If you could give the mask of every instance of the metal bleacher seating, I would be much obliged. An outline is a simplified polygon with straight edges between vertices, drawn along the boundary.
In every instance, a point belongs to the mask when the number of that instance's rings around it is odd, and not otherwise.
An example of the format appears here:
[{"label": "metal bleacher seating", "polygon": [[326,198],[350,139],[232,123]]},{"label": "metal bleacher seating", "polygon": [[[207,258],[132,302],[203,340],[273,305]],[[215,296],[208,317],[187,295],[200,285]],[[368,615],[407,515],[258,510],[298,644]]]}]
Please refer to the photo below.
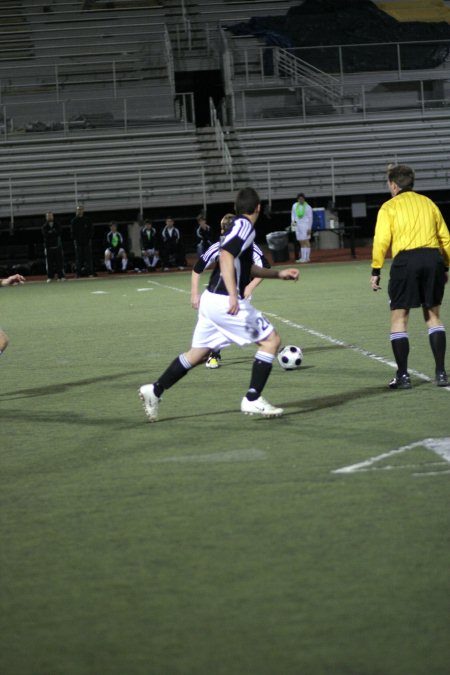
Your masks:
[{"label": "metal bleacher seating", "polygon": [[[428,83],[429,72],[403,74],[401,83],[395,69],[384,74],[358,73],[342,78],[340,73],[320,73],[304,64],[298,65],[278,48],[266,46],[258,37],[234,36],[223,28],[259,15],[284,14],[296,0],[117,0],[111,3],[104,0],[7,0],[0,5],[0,75],[2,114],[0,118],[0,150],[4,159],[0,171],[0,217],[34,215],[49,207],[62,213],[73,210],[75,201],[83,201],[89,210],[192,205],[229,202],[236,187],[248,182],[257,186],[265,197],[289,198],[300,188],[314,196],[368,194],[384,190],[383,171],[390,161],[407,161],[418,167],[424,186],[447,187],[450,130],[448,120],[448,62],[434,74],[443,86],[425,102],[421,77]],[[180,98],[175,89],[175,71],[197,68],[221,69],[225,94],[222,110],[211,116],[211,125],[197,129],[187,107],[189,93]]]}]

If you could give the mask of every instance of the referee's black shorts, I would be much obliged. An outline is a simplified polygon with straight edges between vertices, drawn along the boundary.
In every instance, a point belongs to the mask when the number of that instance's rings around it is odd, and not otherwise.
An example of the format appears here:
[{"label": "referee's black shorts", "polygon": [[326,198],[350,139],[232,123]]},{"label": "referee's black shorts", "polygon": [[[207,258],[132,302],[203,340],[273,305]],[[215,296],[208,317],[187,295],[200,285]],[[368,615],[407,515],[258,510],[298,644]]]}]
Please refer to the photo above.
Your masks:
[{"label": "referee's black shorts", "polygon": [[392,263],[388,290],[390,301],[390,309],[408,309],[418,307],[430,308],[441,305],[444,293],[445,283],[445,264],[439,250],[434,248],[418,248],[399,252],[395,257]]}]

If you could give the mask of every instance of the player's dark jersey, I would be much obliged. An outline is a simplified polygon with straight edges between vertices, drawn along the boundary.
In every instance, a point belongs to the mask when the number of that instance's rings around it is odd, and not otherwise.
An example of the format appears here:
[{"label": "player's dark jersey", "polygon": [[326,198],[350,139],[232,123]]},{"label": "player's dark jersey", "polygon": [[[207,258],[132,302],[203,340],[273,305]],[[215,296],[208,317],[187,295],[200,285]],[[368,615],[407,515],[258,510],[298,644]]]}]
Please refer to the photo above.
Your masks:
[{"label": "player's dark jersey", "polygon": [[106,243],[107,247],[112,253],[116,255],[123,246],[124,241],[122,236],[120,232],[115,232],[109,231],[106,236]]},{"label": "player's dark jersey", "polygon": [[[205,253],[200,256],[193,267],[193,271],[200,275],[205,269],[210,267],[219,260],[221,242],[216,242],[209,247]],[[255,243],[253,243],[253,264],[261,267],[270,268],[271,266],[260,247]]]},{"label": "player's dark jersey", "polygon": [[[251,222],[244,216],[240,216],[235,219],[231,228],[226,234],[219,248],[227,251],[233,255],[234,259],[234,265],[237,289],[240,297],[243,297],[245,288],[251,280],[251,269],[253,262],[253,243],[255,235],[255,231]],[[220,269],[220,264],[217,264],[211,275],[208,286],[210,292],[226,295],[228,294]]]},{"label": "player's dark jersey", "polygon": [[148,228],[144,226],[140,231],[140,235],[141,249],[146,250],[151,249],[158,248],[157,235],[155,228],[151,227]]}]

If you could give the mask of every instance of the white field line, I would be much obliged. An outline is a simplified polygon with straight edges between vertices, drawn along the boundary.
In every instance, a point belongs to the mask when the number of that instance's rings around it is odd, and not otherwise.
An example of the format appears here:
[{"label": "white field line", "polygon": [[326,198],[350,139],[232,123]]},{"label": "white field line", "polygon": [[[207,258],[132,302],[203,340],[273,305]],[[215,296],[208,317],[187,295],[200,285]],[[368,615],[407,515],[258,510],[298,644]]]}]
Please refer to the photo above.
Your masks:
[{"label": "white field line", "polygon": [[[395,369],[398,367],[395,362],[384,357],[380,356],[361,347],[343,341],[318,331],[296,323],[272,313],[265,312],[266,315],[294,328],[296,328],[330,343],[336,345],[341,346],[354,352]],[[409,372],[418,378],[428,382],[433,381],[430,377],[423,373],[414,369],[408,368]],[[442,388],[450,392],[450,385],[449,387]]]},{"label": "white field line", "polygon": [[[371,359],[395,369],[397,368],[396,363],[391,360],[376,354],[359,346],[348,343],[316,330],[282,317],[274,313],[264,312],[265,315],[274,319],[292,328],[295,328],[329,343],[348,349],[365,357]],[[189,294],[189,291],[154,281],[148,281],[148,283],[163,287],[181,293]],[[418,378],[428,382],[432,381],[430,377],[423,373],[414,369],[409,368],[409,372]],[[450,386],[443,388],[450,392]]]}]

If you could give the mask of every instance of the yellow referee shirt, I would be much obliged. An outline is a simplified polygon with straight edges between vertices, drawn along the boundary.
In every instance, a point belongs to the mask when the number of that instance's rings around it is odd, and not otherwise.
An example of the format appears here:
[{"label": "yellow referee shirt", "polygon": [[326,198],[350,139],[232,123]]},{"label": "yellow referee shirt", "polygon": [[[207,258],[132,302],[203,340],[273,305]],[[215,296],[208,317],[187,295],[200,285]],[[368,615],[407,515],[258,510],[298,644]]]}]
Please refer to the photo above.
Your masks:
[{"label": "yellow referee shirt", "polygon": [[422,248],[438,248],[443,256],[446,266],[449,266],[450,256],[450,237],[448,228],[439,209],[433,201],[425,196],[412,191],[407,191],[399,193],[394,197],[383,204],[378,213],[373,244],[372,259],[372,269],[382,269],[387,251],[391,248],[393,258],[401,251]]}]

